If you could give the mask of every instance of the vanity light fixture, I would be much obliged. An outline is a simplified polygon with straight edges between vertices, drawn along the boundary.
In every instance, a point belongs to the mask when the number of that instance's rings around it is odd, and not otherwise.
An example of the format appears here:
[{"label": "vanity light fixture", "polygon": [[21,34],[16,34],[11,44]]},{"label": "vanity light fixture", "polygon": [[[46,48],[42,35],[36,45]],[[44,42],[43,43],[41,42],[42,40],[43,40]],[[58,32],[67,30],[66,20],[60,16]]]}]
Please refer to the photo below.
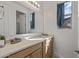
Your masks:
[{"label": "vanity light fixture", "polygon": [[39,8],[41,6],[35,1],[27,1],[36,7]]}]

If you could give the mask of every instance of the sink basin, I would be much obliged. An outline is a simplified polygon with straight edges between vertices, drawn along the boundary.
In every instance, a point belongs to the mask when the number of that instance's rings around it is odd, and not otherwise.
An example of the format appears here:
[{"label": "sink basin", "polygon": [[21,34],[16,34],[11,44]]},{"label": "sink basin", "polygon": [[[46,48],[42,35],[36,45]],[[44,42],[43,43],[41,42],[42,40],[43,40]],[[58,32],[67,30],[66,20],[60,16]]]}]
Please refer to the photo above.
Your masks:
[{"label": "sink basin", "polygon": [[16,38],[9,40],[10,42],[10,44],[15,44],[21,42],[21,38]]},{"label": "sink basin", "polygon": [[44,38],[48,36],[39,35],[37,36],[33,36],[29,37],[29,39],[38,38]]},{"label": "sink basin", "polygon": [[32,38],[30,39],[26,39],[29,40],[45,40],[42,38]]},{"label": "sink basin", "polygon": [[24,39],[29,40],[46,40],[44,38],[48,37],[47,36],[41,35],[36,35],[34,36],[24,37]]}]

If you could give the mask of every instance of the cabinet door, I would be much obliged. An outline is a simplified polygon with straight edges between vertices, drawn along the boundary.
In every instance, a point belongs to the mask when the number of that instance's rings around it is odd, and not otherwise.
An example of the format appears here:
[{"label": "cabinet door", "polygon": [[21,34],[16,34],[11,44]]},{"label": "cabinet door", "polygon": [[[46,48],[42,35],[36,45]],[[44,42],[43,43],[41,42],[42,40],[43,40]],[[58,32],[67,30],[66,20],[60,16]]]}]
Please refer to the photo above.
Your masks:
[{"label": "cabinet door", "polygon": [[31,54],[31,58],[42,58],[42,48],[39,49],[33,53]]},{"label": "cabinet door", "polygon": [[43,42],[43,58],[48,58],[52,57],[53,51],[52,53],[53,49],[53,40],[51,39],[47,39],[47,40]]},{"label": "cabinet door", "polygon": [[46,50],[46,39],[43,43],[43,58],[46,58],[46,53],[47,55]]},{"label": "cabinet door", "polygon": [[49,41],[49,46],[46,47],[48,47],[47,56],[49,58],[51,58],[53,53],[53,40],[51,38]]}]

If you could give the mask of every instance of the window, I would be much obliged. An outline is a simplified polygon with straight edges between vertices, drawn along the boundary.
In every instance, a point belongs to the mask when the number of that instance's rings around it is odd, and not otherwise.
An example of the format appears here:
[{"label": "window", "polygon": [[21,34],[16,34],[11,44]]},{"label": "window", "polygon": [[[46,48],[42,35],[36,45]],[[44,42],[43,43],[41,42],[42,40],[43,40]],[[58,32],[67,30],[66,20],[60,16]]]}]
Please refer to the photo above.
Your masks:
[{"label": "window", "polygon": [[33,13],[35,12],[31,13],[30,17],[31,15],[30,20],[30,28],[33,29],[35,28],[35,13]]},{"label": "window", "polygon": [[57,5],[57,24],[59,28],[71,28],[71,21],[72,9],[72,2],[68,1]]}]

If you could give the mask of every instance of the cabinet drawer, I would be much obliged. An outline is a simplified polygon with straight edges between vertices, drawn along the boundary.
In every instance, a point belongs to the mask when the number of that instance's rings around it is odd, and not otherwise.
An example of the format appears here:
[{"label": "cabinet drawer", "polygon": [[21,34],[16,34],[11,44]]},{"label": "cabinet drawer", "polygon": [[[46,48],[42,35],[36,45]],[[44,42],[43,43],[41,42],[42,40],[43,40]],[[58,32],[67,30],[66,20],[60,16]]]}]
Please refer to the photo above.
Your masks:
[{"label": "cabinet drawer", "polygon": [[31,54],[36,50],[42,47],[42,43],[38,43],[40,44],[37,44],[26,49],[20,51],[9,56],[7,57],[10,58],[23,58],[29,55],[30,54]]}]

